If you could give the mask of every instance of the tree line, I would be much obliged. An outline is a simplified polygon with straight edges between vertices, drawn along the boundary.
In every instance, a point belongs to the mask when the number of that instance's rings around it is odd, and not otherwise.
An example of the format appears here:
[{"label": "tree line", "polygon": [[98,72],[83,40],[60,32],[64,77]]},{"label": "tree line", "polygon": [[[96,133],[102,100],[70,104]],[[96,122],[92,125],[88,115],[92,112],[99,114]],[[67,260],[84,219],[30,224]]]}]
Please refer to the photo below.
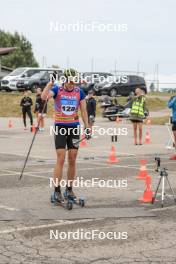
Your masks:
[{"label": "tree line", "polygon": [[8,55],[6,56],[2,56],[1,59],[1,64],[7,67],[13,68],[22,67],[37,67],[39,66],[37,60],[36,60],[33,52],[32,45],[29,40],[27,40],[25,36],[21,35],[17,32],[12,33],[3,31],[4,30],[0,30],[0,47],[17,47],[17,49]]}]

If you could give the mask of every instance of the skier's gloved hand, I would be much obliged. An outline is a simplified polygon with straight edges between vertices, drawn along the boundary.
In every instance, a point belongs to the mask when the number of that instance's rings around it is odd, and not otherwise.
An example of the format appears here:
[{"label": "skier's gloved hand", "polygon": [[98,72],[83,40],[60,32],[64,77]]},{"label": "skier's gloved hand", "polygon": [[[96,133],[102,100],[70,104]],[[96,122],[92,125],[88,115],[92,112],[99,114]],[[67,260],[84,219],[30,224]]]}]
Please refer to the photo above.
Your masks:
[{"label": "skier's gloved hand", "polygon": [[91,129],[89,128],[85,128],[84,131],[85,138],[88,140],[91,138]]},{"label": "skier's gloved hand", "polygon": [[50,79],[49,84],[51,87],[52,89],[53,85],[57,79],[57,72],[55,71],[52,73],[50,73],[49,78]]},{"label": "skier's gloved hand", "polygon": [[51,79],[53,83],[56,81],[57,77],[57,72],[55,70],[52,74],[52,78]]}]

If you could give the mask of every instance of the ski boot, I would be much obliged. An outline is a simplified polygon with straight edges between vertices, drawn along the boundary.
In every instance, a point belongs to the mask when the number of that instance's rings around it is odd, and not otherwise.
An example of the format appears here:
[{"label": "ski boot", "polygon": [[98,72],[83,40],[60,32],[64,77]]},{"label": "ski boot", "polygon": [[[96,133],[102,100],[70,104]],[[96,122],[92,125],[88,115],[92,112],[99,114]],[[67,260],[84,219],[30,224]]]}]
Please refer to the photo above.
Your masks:
[{"label": "ski boot", "polygon": [[66,204],[64,201],[64,199],[61,192],[58,192],[54,191],[54,192],[51,196],[51,203],[54,203],[56,205],[60,205],[66,209],[71,210],[72,210],[73,206],[73,202],[70,200],[68,200]]},{"label": "ski boot", "polygon": [[63,203],[64,201],[64,199],[61,192],[58,192],[54,191],[54,192],[51,196],[51,203],[55,203],[55,202],[59,203]]},{"label": "ski boot", "polygon": [[78,205],[82,207],[86,206],[85,205],[85,201],[84,198],[79,198],[79,202],[77,199],[77,198],[72,189],[72,187],[70,187],[66,186],[66,189],[64,193],[64,198],[68,200],[68,201],[72,201],[73,203]]}]

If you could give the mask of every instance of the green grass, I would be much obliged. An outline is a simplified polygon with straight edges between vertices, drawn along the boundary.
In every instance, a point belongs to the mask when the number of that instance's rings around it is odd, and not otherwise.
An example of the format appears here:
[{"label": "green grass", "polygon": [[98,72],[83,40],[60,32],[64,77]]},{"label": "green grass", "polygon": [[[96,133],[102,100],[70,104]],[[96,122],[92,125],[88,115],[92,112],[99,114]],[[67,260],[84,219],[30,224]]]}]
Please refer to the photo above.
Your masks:
[{"label": "green grass", "polygon": [[163,109],[167,107],[167,101],[163,100],[159,98],[147,98],[146,101],[147,109],[148,107],[149,111],[157,111]]},{"label": "green grass", "polygon": [[[159,98],[155,97],[157,98],[147,98],[146,96],[146,103],[147,107],[149,110],[150,111],[156,111],[166,108],[166,105],[167,101],[163,99],[163,100]],[[118,101],[120,104],[124,104],[126,103],[126,99],[128,98],[125,97],[120,97],[118,100]]]},{"label": "green grass", "polygon": [[176,93],[174,94],[173,94],[166,92],[152,92],[148,93],[148,95],[152,96],[156,96],[154,97],[159,96],[164,96],[162,97],[166,96],[170,97],[176,95]]},{"label": "green grass", "polygon": [[[0,116],[3,117],[20,117],[21,115],[21,110],[20,103],[22,96],[23,98],[23,93],[5,93],[1,92],[0,95]],[[48,104],[48,115],[50,118],[53,114],[53,107],[52,100],[50,100]],[[35,98],[35,94],[29,93],[33,101],[33,104],[32,111],[34,111]]]},{"label": "green grass", "polygon": [[[23,95],[22,93],[10,93],[0,92],[0,116],[3,117],[20,117],[21,115],[21,111],[20,102]],[[155,97],[157,98],[147,98],[146,101],[147,106],[150,112],[151,111],[157,111],[166,108],[166,100],[162,99]],[[53,102],[51,99],[48,104],[48,117],[52,117],[53,113]],[[125,104],[127,99],[126,97],[120,97],[116,99],[118,100],[118,102],[122,104]],[[102,110],[100,107],[100,105],[98,102],[97,109],[97,116],[102,114]],[[35,94],[30,93],[30,95],[33,101],[34,104],[35,102]],[[165,117],[163,119],[155,120],[156,123],[159,122],[163,123],[163,120]],[[33,109],[34,111],[34,105],[33,107],[32,111]]]},{"label": "green grass", "polygon": [[162,117],[152,118],[151,123],[152,121],[152,125],[166,125],[164,124],[169,122],[169,120],[170,117],[169,116],[166,116]]}]

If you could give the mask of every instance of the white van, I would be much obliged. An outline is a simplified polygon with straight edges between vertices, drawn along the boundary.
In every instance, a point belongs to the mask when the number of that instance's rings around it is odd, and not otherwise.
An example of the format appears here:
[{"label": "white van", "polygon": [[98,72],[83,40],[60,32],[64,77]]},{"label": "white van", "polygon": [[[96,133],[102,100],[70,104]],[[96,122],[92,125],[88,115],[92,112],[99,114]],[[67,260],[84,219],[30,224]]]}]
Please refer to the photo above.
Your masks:
[{"label": "white van", "polygon": [[6,76],[1,80],[1,90],[10,91],[17,91],[17,86],[16,86],[19,79],[29,77],[29,78],[33,75],[42,71],[58,71],[58,69],[54,68],[39,68],[23,67],[19,67]]}]

